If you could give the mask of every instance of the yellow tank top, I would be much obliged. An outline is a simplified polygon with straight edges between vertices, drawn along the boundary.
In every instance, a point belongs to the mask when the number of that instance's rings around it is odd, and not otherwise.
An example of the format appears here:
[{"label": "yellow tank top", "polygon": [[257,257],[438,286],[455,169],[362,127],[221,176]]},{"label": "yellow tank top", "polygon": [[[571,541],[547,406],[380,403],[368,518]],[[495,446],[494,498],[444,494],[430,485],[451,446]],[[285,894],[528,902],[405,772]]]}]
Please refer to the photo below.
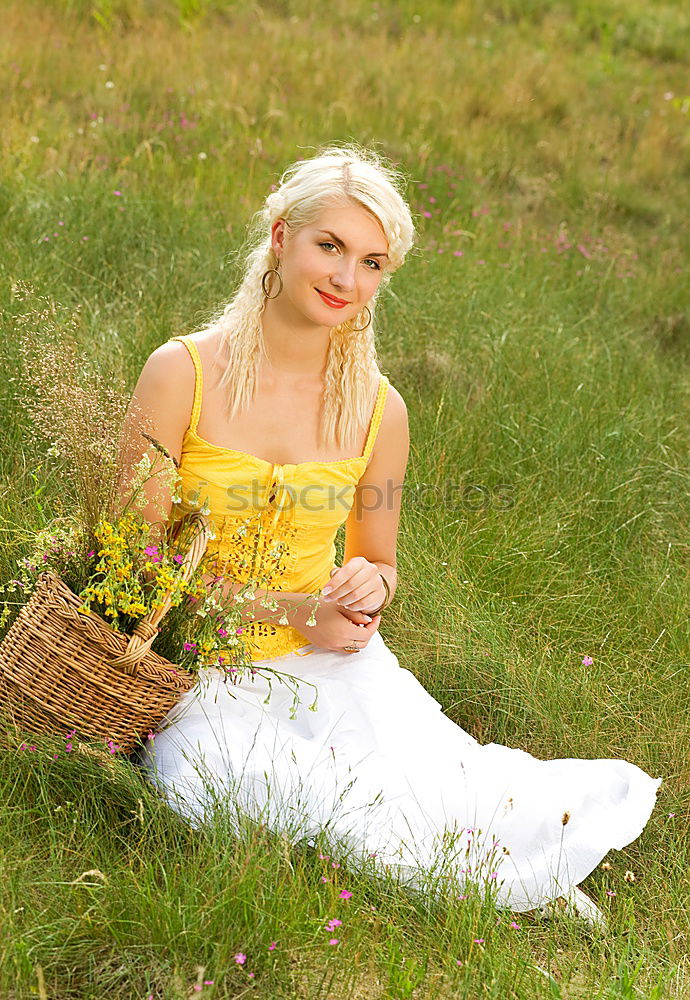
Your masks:
[{"label": "yellow tank top", "polygon": [[[203,386],[202,364],[196,344],[187,336],[177,336],[187,347],[195,367],[195,391],[190,423],[183,440],[179,473],[181,482],[179,500],[172,505],[170,523],[194,509],[208,510],[215,538],[208,542],[207,552],[217,558],[220,574],[227,559],[226,575],[239,582],[261,578],[261,589],[307,593],[316,593],[328,582],[336,557],[335,536],[351,510],[358,484],[371,456],[384,408],[389,381],[382,373],[363,455],[342,460],[276,464],[241,451],[217,446],[200,437],[196,429],[201,409]],[[293,626],[273,622],[253,621],[243,626],[252,661],[276,658],[312,643]]]}]

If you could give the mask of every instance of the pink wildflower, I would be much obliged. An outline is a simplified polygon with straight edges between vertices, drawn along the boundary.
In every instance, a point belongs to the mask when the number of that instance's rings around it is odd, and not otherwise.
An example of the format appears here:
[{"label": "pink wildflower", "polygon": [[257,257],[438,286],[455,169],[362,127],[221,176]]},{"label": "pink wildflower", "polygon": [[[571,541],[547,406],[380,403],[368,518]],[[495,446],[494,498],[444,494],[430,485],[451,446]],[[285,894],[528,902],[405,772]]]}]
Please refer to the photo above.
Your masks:
[{"label": "pink wildflower", "polygon": [[347,899],[351,898],[353,894],[349,891],[345,889],[343,889],[340,894],[340,898]]},{"label": "pink wildflower", "polygon": [[241,953],[237,953],[234,957],[236,963],[242,965],[246,962],[246,958],[247,958],[246,954]]},{"label": "pink wildflower", "polygon": [[585,656],[582,661],[582,665],[587,666],[591,666],[593,663],[593,659],[589,656]]}]

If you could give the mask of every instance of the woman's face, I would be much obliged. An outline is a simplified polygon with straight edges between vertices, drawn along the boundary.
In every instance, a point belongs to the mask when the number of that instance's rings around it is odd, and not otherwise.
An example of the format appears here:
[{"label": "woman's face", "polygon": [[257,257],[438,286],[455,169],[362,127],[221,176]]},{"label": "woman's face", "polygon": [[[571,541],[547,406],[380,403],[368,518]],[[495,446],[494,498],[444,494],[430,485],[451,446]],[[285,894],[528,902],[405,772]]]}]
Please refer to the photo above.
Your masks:
[{"label": "woman's face", "polygon": [[295,308],[318,325],[331,327],[353,318],[370,300],[379,286],[384,269],[388,264],[386,236],[378,220],[358,204],[346,202],[341,205],[328,207],[313,224],[303,228],[286,240],[283,219],[273,225],[273,246],[280,259],[280,270],[283,280],[283,290],[277,298],[287,298]]}]

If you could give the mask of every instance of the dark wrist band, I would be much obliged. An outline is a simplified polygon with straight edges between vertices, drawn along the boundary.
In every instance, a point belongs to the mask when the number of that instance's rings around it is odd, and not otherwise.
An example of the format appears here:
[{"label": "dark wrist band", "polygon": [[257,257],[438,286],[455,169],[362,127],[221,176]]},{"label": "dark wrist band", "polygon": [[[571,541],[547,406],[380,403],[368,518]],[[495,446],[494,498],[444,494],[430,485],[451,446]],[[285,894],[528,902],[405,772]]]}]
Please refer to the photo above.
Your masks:
[{"label": "dark wrist band", "polygon": [[386,579],[380,572],[379,575],[383,582],[386,593],[384,601],[380,607],[373,611],[365,612],[369,615],[373,617],[381,612],[390,602],[390,588],[388,583]]}]

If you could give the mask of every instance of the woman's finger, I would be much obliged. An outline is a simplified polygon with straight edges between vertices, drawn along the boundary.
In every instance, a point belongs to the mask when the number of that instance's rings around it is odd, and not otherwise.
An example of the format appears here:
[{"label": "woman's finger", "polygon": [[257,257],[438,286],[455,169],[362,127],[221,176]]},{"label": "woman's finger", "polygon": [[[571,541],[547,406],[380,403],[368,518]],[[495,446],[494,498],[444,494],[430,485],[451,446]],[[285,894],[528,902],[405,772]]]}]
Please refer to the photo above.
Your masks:
[{"label": "woman's finger", "polygon": [[343,598],[346,594],[350,593],[353,588],[352,578],[348,577],[339,577],[336,582],[330,581],[322,590],[323,600],[329,602],[341,602]]},{"label": "woman's finger", "polygon": [[[376,592],[376,577],[372,577],[372,572],[366,568],[354,574],[343,583],[330,589],[332,585],[329,583],[322,591],[324,601],[333,601],[341,604],[352,603],[356,600],[364,600]],[[359,590],[364,591],[358,599],[356,595]],[[366,586],[371,584],[371,590]]]},{"label": "woman's finger", "polygon": [[338,608],[340,613],[349,620],[356,624],[367,624],[371,622],[371,616],[366,613],[345,608]]}]

